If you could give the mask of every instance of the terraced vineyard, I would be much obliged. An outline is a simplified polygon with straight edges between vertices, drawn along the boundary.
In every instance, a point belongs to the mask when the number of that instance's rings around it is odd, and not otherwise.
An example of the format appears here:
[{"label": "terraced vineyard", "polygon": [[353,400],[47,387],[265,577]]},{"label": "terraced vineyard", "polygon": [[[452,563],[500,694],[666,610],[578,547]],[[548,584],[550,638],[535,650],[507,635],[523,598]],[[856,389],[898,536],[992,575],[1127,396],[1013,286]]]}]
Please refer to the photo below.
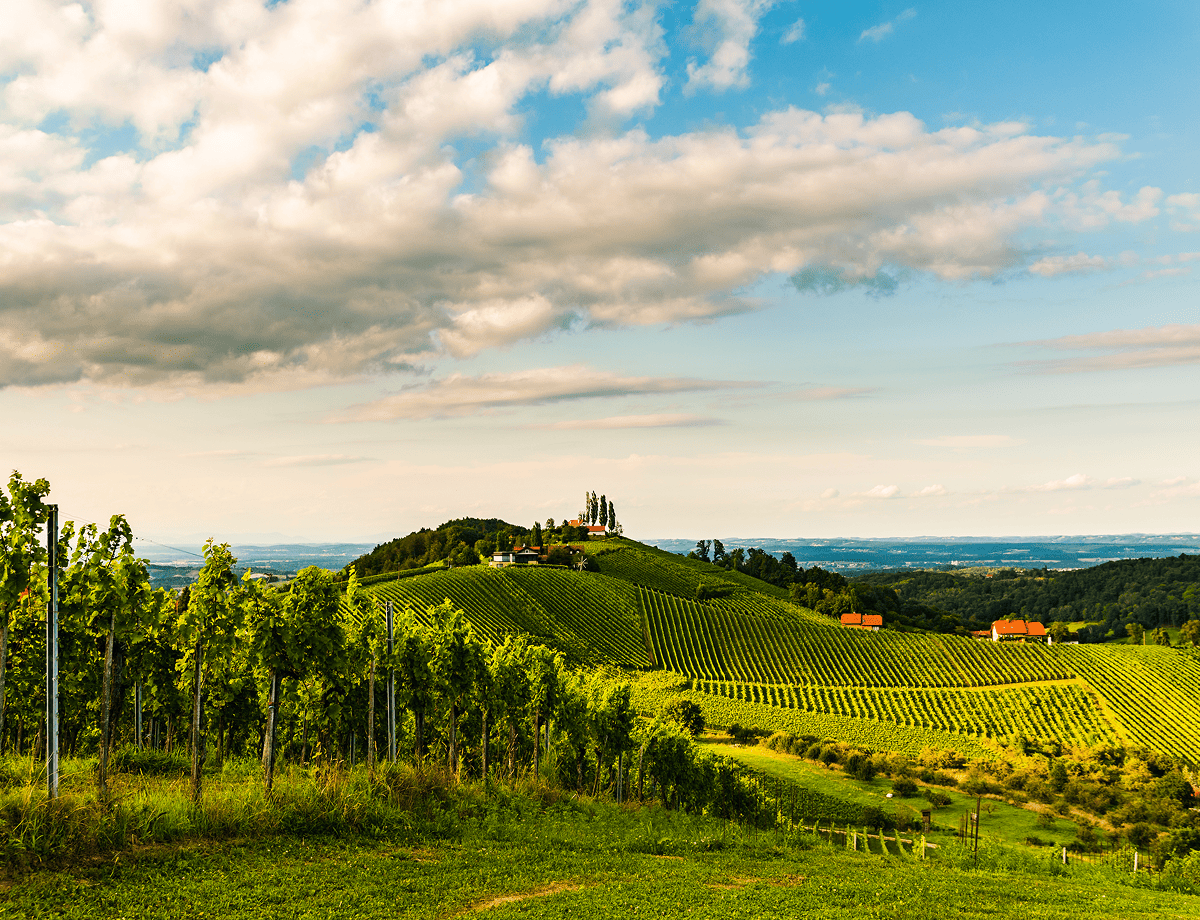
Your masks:
[{"label": "terraced vineyard", "polygon": [[1096,690],[1112,713],[1119,719],[1131,740],[1151,748],[1180,757],[1194,764],[1200,763],[1200,662],[1193,656],[1157,646],[1069,646],[1062,649],[1081,678]]},{"label": "terraced vineyard", "polygon": [[[587,547],[602,573],[579,573],[547,567],[459,568],[370,585],[369,592],[419,615],[447,598],[463,609],[479,634],[496,643],[509,633],[522,633],[562,649],[576,664],[608,664],[641,671],[654,666],[665,670],[639,678],[638,698],[647,711],[679,692],[698,701],[712,725],[742,724],[845,739],[881,749],[915,752],[930,746],[955,749],[969,756],[1000,756],[989,740],[1020,734],[1077,746],[1129,740],[1200,764],[1200,657],[1157,647],[999,644],[956,636],[851,630],[781,599],[783,592],[752,579],[625,540],[612,540]],[[727,595],[703,603],[693,599],[699,582],[728,584]]]},{"label": "terraced vineyard", "polygon": [[725,600],[708,604],[685,600],[642,588],[640,598],[656,660],[686,675],[704,679],[769,684],[804,684],[882,687],[979,687],[1073,678],[1072,666],[1052,649],[1039,645],[999,645],[956,636],[912,635],[884,630],[879,632],[843,629],[827,621],[798,616],[763,615],[760,609],[750,610],[735,601]]},{"label": "terraced vineyard", "polygon": [[1030,685],[1002,690],[929,689],[797,686],[732,683],[700,680],[693,687],[703,693],[808,712],[884,721],[911,728],[927,728],[1003,739],[1016,734],[1039,738],[1057,738],[1067,744],[1084,746],[1121,741],[1118,732],[1104,719],[1080,684]]},{"label": "terraced vineyard", "polygon": [[470,567],[443,571],[369,586],[367,590],[382,603],[391,600],[396,611],[411,610],[421,621],[428,622],[427,608],[440,604],[448,598],[465,613],[476,632],[493,643],[502,643],[506,634],[519,633],[558,647],[580,663],[606,663],[635,669],[650,666],[633,588],[628,583],[591,573],[580,574],[546,567],[495,568]]}]

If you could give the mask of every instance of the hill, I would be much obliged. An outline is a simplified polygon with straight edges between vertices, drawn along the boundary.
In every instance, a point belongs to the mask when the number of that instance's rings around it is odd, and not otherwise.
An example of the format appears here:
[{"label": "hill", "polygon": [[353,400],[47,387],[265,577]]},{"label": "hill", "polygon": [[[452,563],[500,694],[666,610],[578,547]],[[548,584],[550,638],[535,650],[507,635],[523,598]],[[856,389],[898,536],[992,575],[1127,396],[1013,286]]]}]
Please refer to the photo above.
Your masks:
[{"label": "hill", "polygon": [[508,633],[523,633],[561,650],[577,666],[615,666],[639,674],[636,698],[648,711],[681,694],[698,702],[710,722],[841,738],[881,749],[919,753],[924,747],[942,747],[973,757],[998,757],[997,743],[1021,739],[1038,745],[1079,746],[1128,743],[1149,747],[1193,764],[1200,763],[1200,660],[1179,650],[1152,646],[1052,646],[993,643],[963,636],[844,629],[834,620],[787,601],[785,591],[749,576],[620,538],[590,543],[585,549],[596,571],[579,572],[550,566],[460,567],[382,581],[368,587],[377,598],[418,615],[447,598],[463,610],[478,632],[495,643]]}]

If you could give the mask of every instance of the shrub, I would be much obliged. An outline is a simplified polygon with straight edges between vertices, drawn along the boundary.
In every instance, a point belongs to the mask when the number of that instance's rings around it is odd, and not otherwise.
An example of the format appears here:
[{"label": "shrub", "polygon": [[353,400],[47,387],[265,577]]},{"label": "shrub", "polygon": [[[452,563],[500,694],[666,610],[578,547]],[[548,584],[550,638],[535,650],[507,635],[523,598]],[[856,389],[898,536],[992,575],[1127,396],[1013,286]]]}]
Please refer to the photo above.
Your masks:
[{"label": "shrub", "polygon": [[912,780],[905,777],[901,777],[894,780],[892,786],[892,790],[895,795],[904,798],[913,797],[917,792],[917,784]]}]

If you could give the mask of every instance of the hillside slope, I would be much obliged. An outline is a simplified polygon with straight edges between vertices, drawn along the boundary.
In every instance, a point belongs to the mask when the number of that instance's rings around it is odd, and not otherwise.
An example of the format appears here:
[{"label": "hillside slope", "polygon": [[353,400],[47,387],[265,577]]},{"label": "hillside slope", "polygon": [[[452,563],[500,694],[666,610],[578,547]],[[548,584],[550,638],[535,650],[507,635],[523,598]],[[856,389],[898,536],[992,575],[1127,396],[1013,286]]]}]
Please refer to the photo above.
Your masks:
[{"label": "hillside slope", "polygon": [[[611,665],[634,671],[661,670],[661,678],[642,677],[637,699],[649,710],[679,692],[697,700],[712,724],[740,724],[858,740],[878,748],[916,752],[926,746],[954,748],[973,756],[996,755],[990,741],[1022,736],[1034,742],[1079,746],[1135,742],[1194,763],[1200,762],[1200,660],[1176,650],[1162,647],[1004,645],[957,636],[851,630],[783,599],[781,590],[746,576],[619,538],[587,546],[599,572],[579,572],[545,566],[496,569],[474,566],[441,571],[370,585],[374,596],[425,619],[427,609],[449,597],[488,641],[500,642],[507,633],[523,633],[562,650],[575,665]],[[697,585],[716,586],[718,596],[697,601]]]}]

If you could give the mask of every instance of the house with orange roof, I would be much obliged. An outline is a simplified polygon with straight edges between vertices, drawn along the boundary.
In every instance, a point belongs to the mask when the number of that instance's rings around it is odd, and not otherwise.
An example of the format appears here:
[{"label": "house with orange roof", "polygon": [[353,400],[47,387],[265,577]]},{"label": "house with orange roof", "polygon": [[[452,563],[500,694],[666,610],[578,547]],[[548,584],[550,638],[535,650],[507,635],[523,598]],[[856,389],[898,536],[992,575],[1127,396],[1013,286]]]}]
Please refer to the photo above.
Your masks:
[{"label": "house with orange roof", "polygon": [[877,631],[883,626],[882,616],[878,614],[860,614],[856,612],[842,614],[840,618],[840,624],[845,627],[852,628],[867,629],[873,631]]},{"label": "house with orange roof", "polygon": [[991,634],[992,641],[1018,641],[1022,642],[1028,639],[1050,643],[1050,639],[1042,623],[1035,621],[1013,620],[998,620],[993,623]]}]

